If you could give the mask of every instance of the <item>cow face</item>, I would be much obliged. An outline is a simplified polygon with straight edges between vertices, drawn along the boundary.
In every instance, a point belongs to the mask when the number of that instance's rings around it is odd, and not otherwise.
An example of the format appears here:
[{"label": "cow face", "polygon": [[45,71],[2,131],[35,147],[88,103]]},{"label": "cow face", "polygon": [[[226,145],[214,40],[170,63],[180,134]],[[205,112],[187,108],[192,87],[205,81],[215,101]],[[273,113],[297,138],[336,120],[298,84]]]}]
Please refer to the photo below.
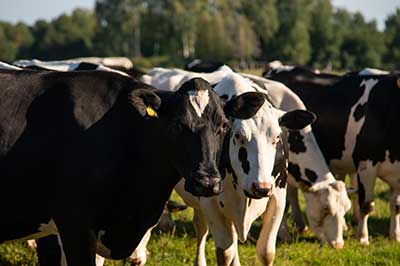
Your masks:
[{"label": "cow face", "polygon": [[[273,176],[277,146],[282,154],[283,145],[279,145],[283,126],[290,129],[299,129],[304,127],[314,121],[315,117],[308,112],[298,110],[286,113],[274,108],[267,100],[263,105],[254,116],[249,119],[234,119],[229,141],[229,160],[233,170],[237,178],[237,182],[244,192],[246,196],[258,199],[264,197],[270,196],[273,190],[275,178],[279,177],[278,173],[282,173],[282,168],[279,172],[275,170],[277,176]],[[250,91],[254,91],[253,83],[237,74],[232,74],[223,79],[214,89],[222,97],[229,99],[235,99],[235,95]],[[283,167],[287,167],[284,163]]]},{"label": "cow face", "polygon": [[163,128],[170,150],[169,159],[179,174],[185,178],[185,189],[196,196],[211,196],[219,194],[222,190],[221,178],[217,168],[219,158],[224,138],[226,133],[230,127],[230,122],[226,117],[224,111],[233,117],[239,117],[248,118],[254,115],[264,102],[263,94],[257,93],[252,93],[243,95],[232,101],[225,102],[218,95],[214,93],[209,83],[201,78],[194,78],[184,83],[169,99],[162,103],[159,109],[159,115],[165,119],[165,128]]},{"label": "cow face", "polygon": [[324,187],[320,187],[317,191],[311,191],[305,194],[306,201],[308,202],[306,211],[312,228],[322,242],[328,242],[333,248],[342,248],[344,244],[343,237],[343,230],[346,226],[344,215],[352,207],[346,191],[345,184],[341,181],[335,181],[337,182],[331,183]]}]

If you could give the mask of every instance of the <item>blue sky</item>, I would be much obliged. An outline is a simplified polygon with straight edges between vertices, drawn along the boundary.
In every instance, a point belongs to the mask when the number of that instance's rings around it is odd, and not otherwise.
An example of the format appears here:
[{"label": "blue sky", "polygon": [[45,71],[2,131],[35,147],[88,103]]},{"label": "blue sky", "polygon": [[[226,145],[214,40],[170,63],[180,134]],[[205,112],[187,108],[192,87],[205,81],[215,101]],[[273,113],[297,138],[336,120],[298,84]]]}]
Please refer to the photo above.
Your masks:
[{"label": "blue sky", "polygon": [[[0,0],[0,20],[12,22],[22,21],[26,23],[31,24],[38,19],[51,19],[65,12],[70,13],[75,7],[93,8],[95,0]],[[332,0],[334,6],[340,7],[344,7],[353,12],[360,11],[368,20],[375,19],[377,20],[379,28],[383,29],[386,16],[394,12],[396,7],[400,7],[400,0]]]}]

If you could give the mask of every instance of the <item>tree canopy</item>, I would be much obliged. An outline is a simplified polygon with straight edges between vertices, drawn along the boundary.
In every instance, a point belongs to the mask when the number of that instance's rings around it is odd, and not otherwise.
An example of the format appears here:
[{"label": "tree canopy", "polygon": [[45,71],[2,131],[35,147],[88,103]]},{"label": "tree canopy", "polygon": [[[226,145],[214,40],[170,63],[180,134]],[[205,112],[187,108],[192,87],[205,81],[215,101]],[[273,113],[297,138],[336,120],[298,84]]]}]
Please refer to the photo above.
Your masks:
[{"label": "tree canopy", "polygon": [[366,67],[388,68],[386,69],[400,68],[400,8],[387,18],[384,32],[379,31],[375,21],[368,21],[359,13],[351,13],[343,9],[334,8],[330,0],[197,0],[97,0],[94,10],[75,9],[70,15],[64,14],[50,21],[38,20],[32,27],[21,23],[13,24],[0,21],[0,60],[12,61],[18,58],[38,58],[44,60],[62,59],[83,56],[126,56],[132,58],[166,56],[171,65],[179,65],[193,58],[199,58],[207,61],[232,62],[244,64],[254,61],[279,60],[295,64],[304,64],[316,67],[331,65],[337,69],[356,69]]}]

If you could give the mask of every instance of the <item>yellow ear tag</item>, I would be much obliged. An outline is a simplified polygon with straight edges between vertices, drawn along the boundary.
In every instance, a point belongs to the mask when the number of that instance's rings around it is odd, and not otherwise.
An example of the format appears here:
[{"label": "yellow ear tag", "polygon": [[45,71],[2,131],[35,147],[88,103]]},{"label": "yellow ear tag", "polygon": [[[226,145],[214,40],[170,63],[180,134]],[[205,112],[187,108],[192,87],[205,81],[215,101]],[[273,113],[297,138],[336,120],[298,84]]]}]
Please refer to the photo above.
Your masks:
[{"label": "yellow ear tag", "polygon": [[155,117],[158,118],[158,114],[157,113],[152,107],[148,106],[146,109],[146,111],[147,115],[151,117]]}]

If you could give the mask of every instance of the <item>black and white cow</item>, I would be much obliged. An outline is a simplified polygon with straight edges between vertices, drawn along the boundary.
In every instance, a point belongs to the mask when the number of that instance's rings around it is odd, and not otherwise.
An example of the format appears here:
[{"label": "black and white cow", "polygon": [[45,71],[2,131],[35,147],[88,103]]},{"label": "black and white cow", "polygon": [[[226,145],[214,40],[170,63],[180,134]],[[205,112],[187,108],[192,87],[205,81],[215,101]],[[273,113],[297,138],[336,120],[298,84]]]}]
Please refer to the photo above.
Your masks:
[{"label": "black and white cow", "polygon": [[[63,261],[73,266],[94,265],[96,252],[107,258],[118,259],[128,257],[135,249],[149,228],[156,223],[173,188],[183,175],[187,180],[185,189],[198,196],[211,196],[222,192],[222,185],[217,163],[225,132],[230,124],[223,111],[233,117],[250,117],[258,111],[264,101],[263,94],[251,93],[237,97],[225,104],[212,90],[207,82],[199,78],[188,80],[177,92],[161,92],[131,78],[114,73],[98,71],[67,72],[0,70],[0,171],[1,175],[0,200],[9,204],[3,204],[0,225],[0,243],[15,240],[24,240],[58,233],[64,256]],[[35,207],[25,205],[34,197]]]},{"label": "black and white cow", "polygon": [[[346,193],[345,186],[342,181],[337,182],[329,170],[321,151],[318,146],[311,130],[311,126],[299,131],[295,131],[289,132],[289,178],[289,184],[288,188],[290,193],[288,198],[291,203],[296,204],[298,208],[292,208],[297,215],[301,215],[296,196],[297,191],[293,186],[297,187],[300,186],[305,192],[307,204],[307,214],[312,228],[322,242],[327,242],[332,246],[336,248],[340,248],[344,246],[343,233],[343,228],[346,228],[344,216],[350,207],[350,201]],[[154,86],[164,89],[174,90],[183,82],[188,79],[197,76],[207,79],[210,83],[215,84],[221,81],[221,77],[233,74],[227,66],[213,73],[194,73],[176,69],[170,70],[161,68],[157,68],[150,70],[148,75],[144,75],[142,78]],[[268,92],[270,98],[276,107],[285,111],[292,111],[297,109],[301,109],[305,110],[305,106],[299,98],[285,86],[281,83],[252,75],[246,74],[241,74],[242,76],[251,80],[253,85],[252,86],[265,93]],[[297,224],[299,228],[304,229],[305,224],[301,217]],[[286,231],[286,238],[288,234]]]},{"label": "black and white cow", "polygon": [[[313,89],[311,85],[300,82],[292,84],[291,89],[299,95],[309,109],[317,114],[318,120],[313,126],[314,133],[331,170],[342,179],[347,174],[353,175],[352,181],[356,180],[358,185],[358,200],[360,209],[357,237],[362,244],[369,244],[367,225],[367,219],[374,206],[373,197],[375,179],[377,175],[390,185],[392,193],[390,200],[391,217],[389,237],[394,240],[400,241],[400,163],[400,145],[398,135],[400,129],[396,120],[400,115],[399,103],[400,99],[400,80],[398,75],[347,75],[331,85],[323,86],[317,84]],[[267,77],[286,83],[286,79],[279,75],[271,75]]]},{"label": "black and white cow", "polygon": [[91,70],[118,71],[129,75],[135,78],[139,78],[146,73],[139,69],[134,67],[132,62],[128,58],[120,57],[108,57],[104,58],[94,57],[85,57],[81,58],[77,58],[64,60],[54,61],[41,61],[36,59],[30,60],[16,60],[13,64],[20,67],[32,69],[39,69],[59,71],[68,71]]}]

